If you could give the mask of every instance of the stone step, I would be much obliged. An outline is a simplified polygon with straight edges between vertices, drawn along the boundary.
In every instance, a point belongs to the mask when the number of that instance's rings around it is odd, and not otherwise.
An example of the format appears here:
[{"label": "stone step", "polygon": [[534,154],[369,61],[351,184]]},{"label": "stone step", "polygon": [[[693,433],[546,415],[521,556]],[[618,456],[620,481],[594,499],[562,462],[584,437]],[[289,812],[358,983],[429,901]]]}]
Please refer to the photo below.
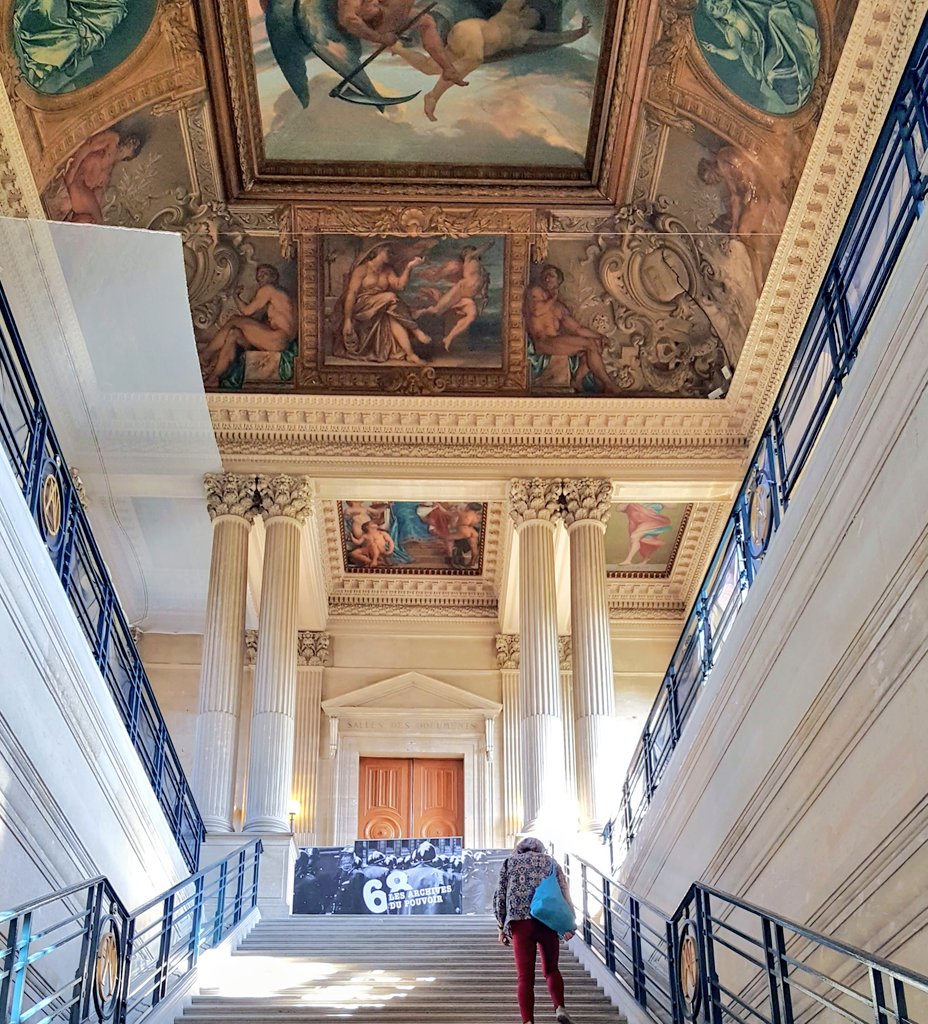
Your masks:
[{"label": "stone step", "polygon": [[[498,945],[492,918],[380,918],[310,917],[261,922],[234,955],[227,979],[193,997],[178,1024],[309,1024],[348,1019],[354,1024],[513,1024],[519,1020],[512,950]],[[623,1024],[620,1014],[567,948],[562,946],[560,966],[565,982],[567,1003],[579,1024]],[[536,976],[537,1022],[555,1020],[539,963]]]}]

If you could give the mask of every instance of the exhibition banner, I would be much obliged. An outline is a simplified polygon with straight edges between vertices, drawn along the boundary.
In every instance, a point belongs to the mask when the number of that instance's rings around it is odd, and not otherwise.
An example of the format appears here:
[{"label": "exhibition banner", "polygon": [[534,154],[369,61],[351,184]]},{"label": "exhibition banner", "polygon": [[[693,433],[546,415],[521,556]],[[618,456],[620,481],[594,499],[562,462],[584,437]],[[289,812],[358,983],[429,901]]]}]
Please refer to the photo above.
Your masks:
[{"label": "exhibition banner", "polygon": [[408,915],[462,914],[463,910],[463,841],[461,837],[419,838],[360,840],[346,847],[319,847],[302,849],[296,863],[293,914],[379,914]]}]

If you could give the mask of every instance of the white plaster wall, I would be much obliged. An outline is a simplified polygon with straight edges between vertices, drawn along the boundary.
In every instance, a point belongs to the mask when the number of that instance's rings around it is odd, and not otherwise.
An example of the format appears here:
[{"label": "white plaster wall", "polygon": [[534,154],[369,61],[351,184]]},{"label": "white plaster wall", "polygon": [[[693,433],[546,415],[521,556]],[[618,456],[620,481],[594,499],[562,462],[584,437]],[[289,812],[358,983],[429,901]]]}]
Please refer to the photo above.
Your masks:
[{"label": "white plaster wall", "polygon": [[189,874],[116,709],[24,503],[6,459],[0,458],[0,773],[0,908],[8,908],[98,874],[107,875],[127,907],[137,906]]},{"label": "white plaster wall", "polygon": [[928,715],[928,360],[928,230],[922,218],[841,397],[834,408],[761,573],[743,608],[619,875],[634,890],[668,910],[674,909],[689,883],[697,878],[892,960],[923,971],[928,949],[928,747],[923,736]]}]

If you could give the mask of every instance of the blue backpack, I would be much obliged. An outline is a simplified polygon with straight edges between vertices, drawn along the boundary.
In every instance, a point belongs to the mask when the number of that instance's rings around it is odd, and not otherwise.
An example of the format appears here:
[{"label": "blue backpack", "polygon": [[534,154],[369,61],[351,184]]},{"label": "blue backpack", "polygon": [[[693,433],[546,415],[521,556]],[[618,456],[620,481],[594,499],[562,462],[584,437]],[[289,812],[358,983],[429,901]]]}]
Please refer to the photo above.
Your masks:
[{"label": "blue backpack", "polygon": [[573,911],[563,894],[556,874],[556,865],[552,863],[551,871],[538,885],[533,896],[530,908],[531,916],[560,935],[577,930]]}]

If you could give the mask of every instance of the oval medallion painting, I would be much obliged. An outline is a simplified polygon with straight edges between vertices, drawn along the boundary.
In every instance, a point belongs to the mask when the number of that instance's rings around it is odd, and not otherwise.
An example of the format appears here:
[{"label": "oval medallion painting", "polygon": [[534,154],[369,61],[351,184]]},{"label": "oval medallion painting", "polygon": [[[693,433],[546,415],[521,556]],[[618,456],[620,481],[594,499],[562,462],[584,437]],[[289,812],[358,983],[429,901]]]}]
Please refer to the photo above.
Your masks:
[{"label": "oval medallion painting", "polygon": [[25,81],[36,91],[48,95],[68,93],[92,84],[122,63],[135,49],[152,23],[158,0],[64,0],[14,0],[12,7],[11,38],[19,69]]},{"label": "oval medallion painting", "polygon": [[799,111],[810,95],[820,67],[821,50],[818,20],[811,0],[700,0],[693,15],[694,34],[710,67],[729,89],[746,102],[767,113],[784,115]]}]

